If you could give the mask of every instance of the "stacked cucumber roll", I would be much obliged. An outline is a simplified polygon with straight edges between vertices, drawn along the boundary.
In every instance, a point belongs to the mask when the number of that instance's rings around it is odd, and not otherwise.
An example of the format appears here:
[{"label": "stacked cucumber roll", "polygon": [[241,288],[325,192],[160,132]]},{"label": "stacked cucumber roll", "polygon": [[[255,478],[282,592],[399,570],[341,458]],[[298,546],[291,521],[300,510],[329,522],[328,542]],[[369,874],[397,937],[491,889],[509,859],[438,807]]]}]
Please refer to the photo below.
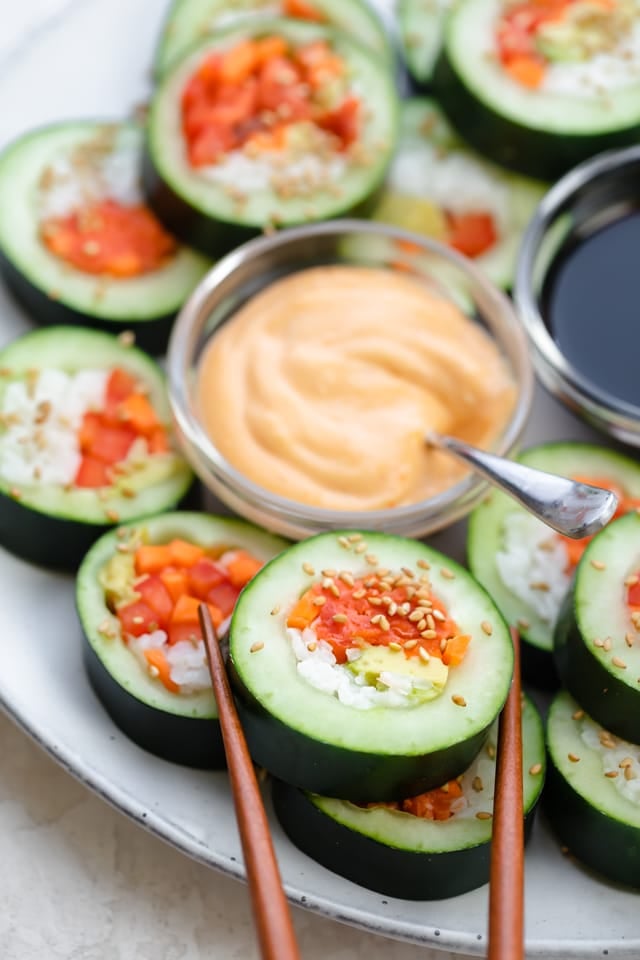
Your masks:
[{"label": "stacked cucumber roll", "polygon": [[[557,685],[557,677],[552,655],[554,629],[562,603],[570,587],[576,566],[590,539],[572,540],[556,534],[505,495],[495,491],[470,515],[467,548],[469,566],[473,574],[488,591],[509,623],[518,629],[523,641],[523,670],[525,678],[536,685],[546,687]],[[640,502],[640,464],[628,456],[590,444],[562,442],[531,447],[519,456],[520,462],[549,472],[577,478],[614,490],[618,497],[618,515],[636,508]]]},{"label": "stacked cucumber roll", "polygon": [[225,0],[173,0],[157,47],[154,66],[154,72],[157,78],[161,77],[172,63],[206,35],[211,35],[230,26],[257,18],[278,16],[324,24],[341,30],[350,34],[381,57],[390,58],[391,54],[384,28],[368,3],[363,0],[236,0],[232,5]]},{"label": "stacked cucumber roll", "polygon": [[139,180],[143,133],[134,123],[99,123],[91,120],[56,124],[26,134],[9,145],[0,156],[0,267],[13,293],[39,323],[87,323],[115,332],[133,330],[139,343],[155,353],[165,348],[173,317],[211,264],[201,255],[177,243],[143,203]]},{"label": "stacked cucumber roll", "polygon": [[119,523],[175,507],[184,498],[193,479],[192,472],[175,447],[164,375],[155,362],[139,350],[106,333],[77,327],[49,327],[26,334],[0,352],[0,544],[22,557],[52,567],[75,568],[88,547],[100,534]]},{"label": "stacked cucumber roll", "polygon": [[397,99],[389,65],[347,35],[317,23],[288,19],[251,18],[217,33],[192,47],[165,72],[150,107],[144,180],[148,202],[166,226],[180,237],[209,254],[220,254],[265,230],[324,219],[364,210],[384,178],[396,141]]},{"label": "stacked cucumber roll", "polygon": [[206,603],[215,627],[223,635],[239,593],[261,566],[284,548],[285,542],[242,521],[198,513],[180,512],[161,515],[123,527],[102,537],[85,556],[77,575],[77,608],[85,636],[84,659],[90,682],[103,705],[119,728],[139,746],[172,762],[198,767],[223,767],[224,752],[198,616],[199,603]]},{"label": "stacked cucumber roll", "polygon": [[506,172],[467,148],[454,132],[434,99],[417,98],[404,101],[401,110],[401,129],[399,143],[381,198],[373,213],[374,218],[438,240],[474,260],[497,286],[508,288],[512,283],[518,247],[524,230],[545,190],[542,184]]},{"label": "stacked cucumber roll", "polygon": [[582,0],[466,0],[452,9],[447,22],[443,49],[434,70],[434,85],[442,105],[456,128],[469,143],[500,163],[531,176],[547,179],[558,177],[574,165],[603,150],[635,144],[640,132],[640,10],[635,0],[613,0],[605,3]]},{"label": "stacked cucumber roll", "polygon": [[560,839],[577,858],[609,879],[640,888],[640,517],[635,510],[619,518],[594,537],[582,555],[555,629],[554,650],[558,671],[567,690],[560,693],[551,707],[548,726],[548,743],[551,765],[547,805],[551,822]]}]

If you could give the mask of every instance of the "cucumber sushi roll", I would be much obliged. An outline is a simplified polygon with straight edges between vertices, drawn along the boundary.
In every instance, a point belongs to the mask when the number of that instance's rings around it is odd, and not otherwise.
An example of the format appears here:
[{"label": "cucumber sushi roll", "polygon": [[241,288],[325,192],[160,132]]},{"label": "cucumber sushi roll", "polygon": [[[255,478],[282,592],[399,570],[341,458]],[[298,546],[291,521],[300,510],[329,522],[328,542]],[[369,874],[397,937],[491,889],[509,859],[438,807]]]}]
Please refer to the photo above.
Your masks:
[{"label": "cucumber sushi roll", "polygon": [[144,179],[147,200],[169,230],[211,255],[222,253],[265,230],[327,219],[365,208],[381,184],[396,143],[397,99],[389,67],[345,34],[306,21],[259,19],[246,21],[200,43],[168,70],[151,102]]},{"label": "cucumber sushi roll", "polygon": [[460,775],[477,754],[505,700],[512,676],[513,650],[509,630],[490,599],[463,568],[421,543],[379,533],[325,533],[293,546],[265,567],[241,596],[233,615],[230,633],[230,671],[249,748],[254,760],[277,778],[314,793],[360,801],[393,800],[428,790]]},{"label": "cucumber sushi roll", "polygon": [[113,721],[138,745],[168,760],[198,767],[218,767],[224,764],[223,746],[198,617],[199,603],[206,603],[219,633],[224,635],[238,594],[263,563],[286,547],[285,542],[242,521],[196,513],[166,513],[103,535],[87,554],[78,570],[76,594],[77,608],[85,636],[84,659],[90,682]]},{"label": "cucumber sushi roll", "polygon": [[546,815],[560,842],[579,860],[611,881],[640,888],[640,745],[619,738],[591,718],[565,690],[557,695],[550,708],[547,724],[547,742],[549,761],[543,802]]},{"label": "cucumber sushi roll", "polygon": [[157,78],[161,77],[171,63],[182,55],[193,43],[228,27],[255,17],[284,17],[333,26],[353,35],[358,41],[382,57],[391,58],[390,49],[382,24],[368,3],[363,0],[236,0],[232,5],[226,0],[173,0],[160,37],[155,57],[154,72]]},{"label": "cucumber sushi roll", "polygon": [[148,356],[107,333],[75,327],[48,327],[26,334],[0,351],[0,544],[24,558],[51,567],[74,568],[94,540],[116,524],[172,508],[183,499],[193,479],[190,468],[175,448],[164,374]]},{"label": "cucumber sushi roll", "polygon": [[558,671],[564,685],[592,717],[616,735],[640,744],[640,517],[635,510],[612,523],[593,538],[578,564],[571,591],[565,599],[555,630],[554,651]]},{"label": "cucumber sushi roll", "polygon": [[[383,804],[358,804],[306,793],[280,781],[273,783],[274,808],[282,827],[296,846],[327,868],[363,886],[389,896],[413,900],[434,900],[456,896],[485,884],[489,879],[490,853],[498,726],[497,721],[491,729],[487,743],[464,773],[439,787],[415,797]],[[526,836],[530,833],[535,807],[544,783],[545,751],[543,728],[535,707],[525,697],[522,715],[523,747],[523,801]]]},{"label": "cucumber sushi roll", "polygon": [[432,237],[475,260],[493,282],[505,288],[511,286],[519,243],[523,232],[545,190],[543,185],[509,173],[488,162],[470,150],[458,139],[435,102],[426,98],[405,101],[402,105],[399,145],[388,175],[385,189],[373,214],[375,218],[412,231]]},{"label": "cucumber sushi roll", "polygon": [[466,0],[452,9],[447,24],[444,48],[435,69],[434,84],[443,107],[457,130],[471,145],[498,162],[529,175],[551,180],[600,151],[635,144],[640,133],[640,11],[635,0]]},{"label": "cucumber sushi roll", "polygon": [[[507,621],[518,629],[522,638],[523,673],[531,682],[547,687],[557,685],[557,678],[552,656],[554,627],[563,601],[569,589],[576,566],[590,539],[573,540],[557,534],[503,494],[495,491],[471,514],[468,531],[467,552],[470,570],[491,595]],[[568,476],[613,490],[619,498],[617,516],[640,506],[640,465],[635,460],[608,449],[582,443],[562,442],[531,447],[519,456],[519,462],[556,474]]]},{"label": "cucumber sushi roll", "polygon": [[38,323],[82,323],[116,332],[133,330],[140,345],[153,352],[164,351],[173,317],[211,264],[204,257],[177,243],[143,202],[139,180],[143,133],[135,124],[112,124],[86,121],[61,123],[26,134],[6,147],[0,157],[0,268],[14,294]]},{"label": "cucumber sushi roll", "polygon": [[402,50],[407,68],[417,88],[427,87],[431,84],[434,67],[442,47],[447,14],[451,6],[451,0],[398,0],[397,9],[397,23]]}]

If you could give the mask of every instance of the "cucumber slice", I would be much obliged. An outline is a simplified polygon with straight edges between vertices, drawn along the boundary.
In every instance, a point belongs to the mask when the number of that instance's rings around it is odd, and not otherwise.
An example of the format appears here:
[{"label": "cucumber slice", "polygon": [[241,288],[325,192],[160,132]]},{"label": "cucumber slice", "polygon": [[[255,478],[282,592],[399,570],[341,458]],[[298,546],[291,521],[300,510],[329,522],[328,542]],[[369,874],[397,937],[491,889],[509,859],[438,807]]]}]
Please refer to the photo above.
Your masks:
[{"label": "cucumber slice", "polygon": [[[284,0],[237,0],[231,5],[225,0],[173,0],[164,25],[155,54],[154,70],[155,78],[160,80],[172,63],[180,58],[193,43],[227,28],[257,17],[293,16]],[[310,0],[308,6],[318,13],[318,22],[338,28],[350,34],[378,55],[391,60],[391,50],[382,24],[369,4],[358,0]]]},{"label": "cucumber slice", "polygon": [[[0,543],[13,552],[36,563],[54,567],[74,568],[94,540],[115,524],[157,513],[175,506],[186,494],[194,477],[189,466],[175,451],[150,455],[136,470],[123,474],[111,487],[83,488],[37,481],[17,484],[3,473],[3,462],[8,453],[0,434]],[[3,411],[8,387],[15,381],[28,381],[37,370],[60,370],[69,374],[85,370],[107,370],[119,367],[133,374],[148,390],[148,396],[161,421],[169,425],[171,418],[163,373],[150,357],[106,333],[77,327],[49,327],[31,332],[17,339],[0,352],[0,411]]]},{"label": "cucumber slice", "polygon": [[[570,576],[565,570],[569,558],[560,539],[506,496],[494,490],[469,518],[467,546],[468,563],[473,574],[491,595],[507,621],[518,628],[522,638],[523,672],[531,682],[544,687],[557,685],[557,678],[551,654],[553,646],[553,630],[563,599],[570,585]],[[640,465],[634,460],[611,450],[584,443],[560,442],[531,447],[518,457],[519,462],[556,474],[607,480],[620,486],[628,497],[640,497]]]},{"label": "cucumber slice", "polygon": [[[598,62],[549,64],[540,89],[531,89],[510,78],[501,65],[496,52],[495,24],[503,9],[502,0],[466,0],[452,10],[447,22],[444,47],[434,72],[434,87],[443,108],[456,128],[468,143],[497,162],[530,176],[552,181],[578,163],[601,151],[636,143],[640,132],[640,84],[635,67],[635,54],[630,56],[622,45],[607,55],[605,64],[600,70]],[[626,48],[637,43],[637,24]]]},{"label": "cucumber slice", "polygon": [[[374,55],[342,33],[304,21],[259,19],[223,31],[197,45],[166,73],[151,104],[143,179],[148,202],[166,226],[182,239],[211,254],[220,254],[274,226],[284,227],[368,210],[383,179],[394,149],[397,133],[397,98],[390,70]],[[195,169],[188,162],[181,130],[180,105],[183,88],[206,55],[233,47],[247,37],[283,36],[294,48],[324,39],[346,65],[350,89],[364,102],[359,141],[317,168],[315,154],[302,150],[303,161],[313,161],[317,185],[310,186],[302,173],[301,159],[285,167],[287,180],[283,180],[283,167],[273,167],[240,151],[232,151],[221,164]],[[303,123],[292,126],[304,135]]]},{"label": "cucumber slice", "polygon": [[568,692],[562,691],[557,695],[550,708],[547,725],[547,741],[549,760],[543,803],[549,821],[558,838],[578,859],[610,880],[640,888],[640,791],[634,788],[640,781],[639,746],[616,738],[589,717]]},{"label": "cucumber slice", "polygon": [[451,0],[399,0],[397,8],[398,27],[402,49],[407,66],[412,78],[419,89],[430,86],[435,64],[441,51],[447,15],[451,5]]},{"label": "cucumber slice", "polygon": [[129,524],[100,538],[84,558],[78,572],[76,587],[76,604],[85,639],[83,648],[85,664],[92,687],[111,717],[127,736],[143,748],[168,760],[196,767],[224,767],[224,751],[212,690],[187,694],[171,692],[144,670],[134,654],[122,641],[119,622],[107,605],[104,588],[100,582],[100,573],[115,556],[122,556],[122,547],[143,537],[147,543],[160,544],[179,538],[205,547],[244,548],[259,559],[268,560],[285,548],[286,542],[243,521],[199,513],[179,512],[156,516],[141,523]]},{"label": "cucumber slice", "polygon": [[512,284],[519,244],[523,232],[546,189],[545,185],[507,173],[466,148],[456,135],[434,101],[416,98],[402,103],[399,146],[389,172],[385,189],[372,217],[447,243],[447,229],[445,210],[455,214],[486,213],[491,215],[497,235],[495,243],[485,252],[473,258],[495,284],[508,289]]},{"label": "cucumber slice", "polygon": [[137,173],[142,147],[142,132],[133,124],[112,124],[85,121],[57,124],[28,133],[9,145],[0,156],[0,206],[4,214],[0,220],[0,267],[11,289],[37,321],[51,323],[88,323],[116,333],[126,329],[133,329],[140,344],[155,352],[164,351],[173,318],[194,287],[210,266],[210,261],[186,247],[181,247],[163,267],[137,277],[121,279],[86,273],[60,259],[47,249],[39,234],[40,220],[45,210],[68,214],[83,200],[81,187],[74,180],[74,169],[89,164],[98,170],[108,163],[107,174],[96,174],[96,190],[105,194],[99,198],[120,199],[124,203],[140,202]]},{"label": "cucumber slice", "polygon": [[640,571],[640,517],[635,510],[611,523],[591,541],[577,568],[571,593],[566,598],[554,635],[554,652],[557,668],[564,685],[594,719],[615,734],[633,742],[640,743],[640,638],[627,603],[625,580]]},{"label": "cucumber slice", "polygon": [[[243,726],[253,758],[278,778],[312,792],[359,801],[386,800],[423,792],[460,774],[476,755],[506,697],[512,672],[513,654],[510,633],[491,600],[463,568],[421,543],[382,533],[323,534],[293,546],[262,570],[240,597],[230,628],[230,667]],[[442,694],[424,702],[408,697],[393,707],[386,701],[367,708],[350,705],[312,684],[300,672],[286,625],[290,609],[315,580],[309,570],[343,571],[354,578],[370,576],[378,563],[389,571],[411,570],[418,585],[420,576],[431,577],[433,594],[442,601],[461,632],[473,638],[461,665],[451,668]],[[392,653],[402,664],[406,657],[401,653]],[[424,564],[431,565],[428,576],[424,571]]]},{"label": "cucumber slice", "polygon": [[[432,900],[456,896],[485,884],[489,879],[492,820],[484,815],[492,813],[495,772],[495,751],[498,730],[495,722],[490,732],[486,746],[459,779],[467,807],[447,820],[428,820],[397,810],[380,807],[363,808],[342,800],[307,794],[280,781],[273,783],[274,808],[281,825],[293,843],[319,863],[343,877],[385,895],[412,900]],[[544,783],[545,749],[542,722],[532,702],[524,697],[522,716],[523,748],[523,794],[526,836],[530,834],[535,808]]]}]

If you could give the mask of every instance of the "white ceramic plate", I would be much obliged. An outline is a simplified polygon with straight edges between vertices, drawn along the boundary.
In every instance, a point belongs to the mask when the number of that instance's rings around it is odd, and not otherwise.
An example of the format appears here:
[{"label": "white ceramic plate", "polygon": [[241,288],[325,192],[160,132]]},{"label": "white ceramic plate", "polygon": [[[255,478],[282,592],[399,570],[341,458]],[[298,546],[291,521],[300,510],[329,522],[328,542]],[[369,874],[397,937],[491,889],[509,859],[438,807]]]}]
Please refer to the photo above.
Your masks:
[{"label": "white ceramic plate", "polygon": [[[67,770],[130,817],[193,858],[238,878],[243,872],[231,797],[225,775],[190,771],[156,759],[131,744],[108,719],[88,686],[81,663],[80,630],[75,616],[72,578],[54,575],[21,562],[0,550],[0,582],[2,586],[0,701],[9,715]],[[120,116],[144,100],[148,92],[149,63],[164,4],[153,0],[44,0],[39,2],[35,24],[21,44],[0,44],[0,145],[34,125],[65,118]],[[603,883],[562,856],[543,822],[538,820],[526,859],[526,920],[527,956],[553,958],[640,957],[639,897]],[[384,935],[468,954],[484,954],[487,888],[454,899],[432,903],[416,903],[382,898],[333,875],[296,850],[273,822],[274,837],[282,872],[291,901],[317,912]],[[541,393],[526,441],[593,436],[565,411]],[[0,290],[0,340],[4,343],[27,328],[28,321]],[[437,547],[461,556],[464,532],[461,525],[432,540]]]}]

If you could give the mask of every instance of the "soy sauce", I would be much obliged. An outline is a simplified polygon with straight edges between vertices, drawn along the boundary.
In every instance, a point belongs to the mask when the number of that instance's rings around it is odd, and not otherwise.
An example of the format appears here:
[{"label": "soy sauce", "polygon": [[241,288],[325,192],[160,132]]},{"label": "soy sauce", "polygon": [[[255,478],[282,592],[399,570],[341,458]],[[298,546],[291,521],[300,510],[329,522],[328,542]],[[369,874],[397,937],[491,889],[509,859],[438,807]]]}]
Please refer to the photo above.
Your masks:
[{"label": "soy sauce", "polygon": [[543,291],[543,312],[549,330],[559,349],[572,366],[595,386],[620,400],[640,406],[640,209],[622,216],[584,236],[575,237],[566,242],[549,272]]}]

